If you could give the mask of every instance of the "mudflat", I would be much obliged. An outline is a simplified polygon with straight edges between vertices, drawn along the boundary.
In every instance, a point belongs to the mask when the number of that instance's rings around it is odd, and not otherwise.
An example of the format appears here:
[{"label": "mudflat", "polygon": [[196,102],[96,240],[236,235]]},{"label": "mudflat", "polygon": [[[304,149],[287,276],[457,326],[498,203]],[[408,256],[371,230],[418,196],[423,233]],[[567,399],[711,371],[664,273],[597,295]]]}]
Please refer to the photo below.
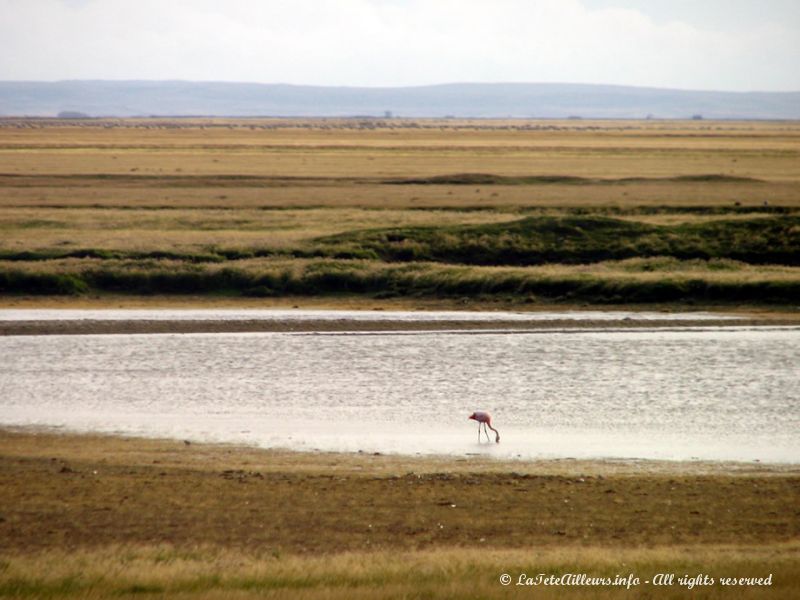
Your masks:
[{"label": "mudflat", "polygon": [[[5,429],[0,432],[0,591],[11,597],[97,597],[134,595],[141,592],[188,597],[250,597],[267,592],[278,597],[418,597],[459,597],[473,588],[486,598],[511,593],[496,579],[504,572],[518,573],[584,569],[603,573],[636,571],[643,581],[656,570],[672,570],[683,575],[702,568],[716,577],[773,573],[772,585],[739,587],[736,597],[790,597],[800,587],[800,469],[795,465],[642,461],[498,461],[477,457],[414,457],[365,454],[305,453],[185,442]],[[629,590],[612,586],[561,591],[615,597]],[[735,597],[719,583],[696,591],[702,597]],[[46,575],[36,569],[55,559],[60,564]],[[676,585],[650,592],[687,592]],[[555,589],[541,590],[543,597],[554,597]]]},{"label": "mudflat", "polygon": [[558,544],[634,546],[692,543],[771,543],[792,541],[800,534],[800,466],[724,463],[564,461],[504,462],[478,458],[415,458],[381,455],[306,453],[142,439],[4,431],[0,435],[0,505],[4,506],[0,534],[8,546],[21,550],[134,543],[210,544],[298,553],[392,548],[413,549],[481,544],[490,547],[519,547]]},{"label": "mudflat", "polygon": [[279,332],[307,333],[316,332],[386,332],[409,331],[438,331],[443,329],[462,332],[518,332],[542,330],[609,329],[625,328],[630,329],[697,326],[716,327],[730,326],[797,325],[800,321],[789,318],[772,318],[735,321],[709,319],[702,322],[681,319],[637,321],[626,320],[602,321],[587,320],[577,321],[564,319],[536,322],[502,321],[472,321],[468,319],[443,322],[388,320],[384,321],[322,320],[309,319],[300,321],[275,319],[265,320],[254,319],[237,321],[223,320],[123,320],[117,321],[95,320],[24,321],[18,322],[0,321],[0,335],[71,335],[94,334],[147,334]]},{"label": "mudflat", "polygon": [[[446,311],[464,314],[463,319],[451,315],[446,321],[382,318],[378,321],[347,318],[290,318],[214,319],[206,317],[202,319],[112,319],[70,318],[69,313],[57,320],[9,320],[0,311],[0,335],[70,335],[95,334],[198,333],[285,332],[375,332],[451,330],[460,332],[598,329],[633,329],[669,327],[784,326],[800,326],[800,315],[797,311],[752,307],[722,308],[718,306],[692,307],[695,311],[707,312],[702,320],[693,318],[688,311],[669,305],[631,307],[627,305],[594,308],[598,315],[595,319],[586,305],[539,305],[526,307],[514,302],[433,300],[411,299],[374,300],[355,297],[327,298],[295,298],[266,300],[160,296],[145,298],[122,296],[104,296],[79,298],[28,297],[0,298],[0,309],[47,310],[73,309],[94,310],[175,310],[192,309],[213,310],[244,309],[296,311],[299,316],[305,310],[346,311],[396,311],[411,312]],[[525,312],[532,320],[470,319],[471,311],[504,311]],[[564,313],[564,318],[535,319],[537,313]],[[609,319],[603,312],[624,311],[628,316]],[[568,317],[568,313],[577,311],[584,315],[579,319]],[[637,318],[638,311],[648,312],[647,318]],[[675,310],[688,317],[676,317]]]}]

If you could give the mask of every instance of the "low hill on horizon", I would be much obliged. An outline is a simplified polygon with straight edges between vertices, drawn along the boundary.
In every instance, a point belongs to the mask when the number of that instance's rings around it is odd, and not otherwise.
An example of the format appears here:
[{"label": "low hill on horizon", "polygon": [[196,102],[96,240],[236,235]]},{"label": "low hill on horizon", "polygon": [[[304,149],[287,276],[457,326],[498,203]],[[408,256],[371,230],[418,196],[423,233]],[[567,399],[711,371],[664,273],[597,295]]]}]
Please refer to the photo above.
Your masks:
[{"label": "low hill on horizon", "polygon": [[717,92],[587,84],[514,83],[464,83],[409,87],[359,88],[247,83],[171,81],[96,81],[44,82],[0,81],[0,116],[64,117],[207,116],[230,117],[360,117],[561,118],[639,119],[644,118],[686,119],[698,116],[708,119],[800,119],[800,92]]}]

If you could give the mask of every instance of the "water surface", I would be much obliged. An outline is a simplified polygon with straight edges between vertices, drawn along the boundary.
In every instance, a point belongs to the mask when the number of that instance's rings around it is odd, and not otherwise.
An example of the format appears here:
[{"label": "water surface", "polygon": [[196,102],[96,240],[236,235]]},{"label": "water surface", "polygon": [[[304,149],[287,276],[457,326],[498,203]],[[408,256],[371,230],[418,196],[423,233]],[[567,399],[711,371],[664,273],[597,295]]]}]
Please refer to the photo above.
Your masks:
[{"label": "water surface", "polygon": [[[376,452],[480,454],[508,458],[590,457],[749,460],[800,463],[800,328],[704,328],[505,333],[444,332],[345,334],[242,333],[230,334],[36,336],[7,336],[0,339],[0,424],[39,425],[79,430],[245,443],[266,447]],[[476,425],[466,418],[475,409],[491,410],[502,436],[501,444],[477,443]]]},{"label": "water surface", "polygon": [[182,321],[191,320],[223,320],[240,321],[244,320],[337,321],[405,321],[436,322],[470,321],[487,322],[495,321],[546,322],[559,320],[576,321],[603,321],[626,320],[649,321],[659,320],[686,321],[735,320],[737,316],[700,312],[683,313],[650,311],[416,311],[391,311],[365,310],[357,311],[335,310],[261,309],[0,309],[0,321],[29,321],[92,320],[107,321],[130,320]]}]

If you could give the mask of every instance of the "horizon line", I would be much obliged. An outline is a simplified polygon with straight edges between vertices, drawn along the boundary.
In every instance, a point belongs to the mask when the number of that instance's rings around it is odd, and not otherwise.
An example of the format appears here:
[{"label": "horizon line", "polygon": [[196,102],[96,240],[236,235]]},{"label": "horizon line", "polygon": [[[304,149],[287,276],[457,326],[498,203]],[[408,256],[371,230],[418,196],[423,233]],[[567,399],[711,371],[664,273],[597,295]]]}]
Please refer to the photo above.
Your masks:
[{"label": "horizon line", "polygon": [[623,88],[646,90],[730,94],[799,94],[800,90],[766,90],[762,89],[740,90],[705,89],[610,83],[588,83],[561,81],[495,81],[491,82],[471,81],[459,81],[404,85],[369,85],[266,82],[235,80],[179,79],[174,78],[164,79],[115,79],[92,78],[88,79],[0,79],[0,84],[51,84],[74,83],[168,83],[271,86],[305,88],[383,90],[413,89],[458,86],[561,86]]}]

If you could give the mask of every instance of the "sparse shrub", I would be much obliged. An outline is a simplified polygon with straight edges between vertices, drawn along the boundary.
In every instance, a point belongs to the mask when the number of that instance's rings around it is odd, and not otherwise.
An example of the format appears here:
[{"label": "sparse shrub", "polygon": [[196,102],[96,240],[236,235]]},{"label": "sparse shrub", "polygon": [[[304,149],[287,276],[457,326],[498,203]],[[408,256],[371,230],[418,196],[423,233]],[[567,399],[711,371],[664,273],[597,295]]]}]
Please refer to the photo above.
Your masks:
[{"label": "sparse shrub", "polygon": [[247,296],[258,297],[272,297],[277,295],[274,290],[267,286],[263,285],[252,287],[244,290],[243,295]]},{"label": "sparse shrub", "polygon": [[0,293],[20,293],[40,295],[79,295],[87,292],[89,288],[86,282],[76,275],[53,273],[28,273],[17,271],[0,272]]}]

